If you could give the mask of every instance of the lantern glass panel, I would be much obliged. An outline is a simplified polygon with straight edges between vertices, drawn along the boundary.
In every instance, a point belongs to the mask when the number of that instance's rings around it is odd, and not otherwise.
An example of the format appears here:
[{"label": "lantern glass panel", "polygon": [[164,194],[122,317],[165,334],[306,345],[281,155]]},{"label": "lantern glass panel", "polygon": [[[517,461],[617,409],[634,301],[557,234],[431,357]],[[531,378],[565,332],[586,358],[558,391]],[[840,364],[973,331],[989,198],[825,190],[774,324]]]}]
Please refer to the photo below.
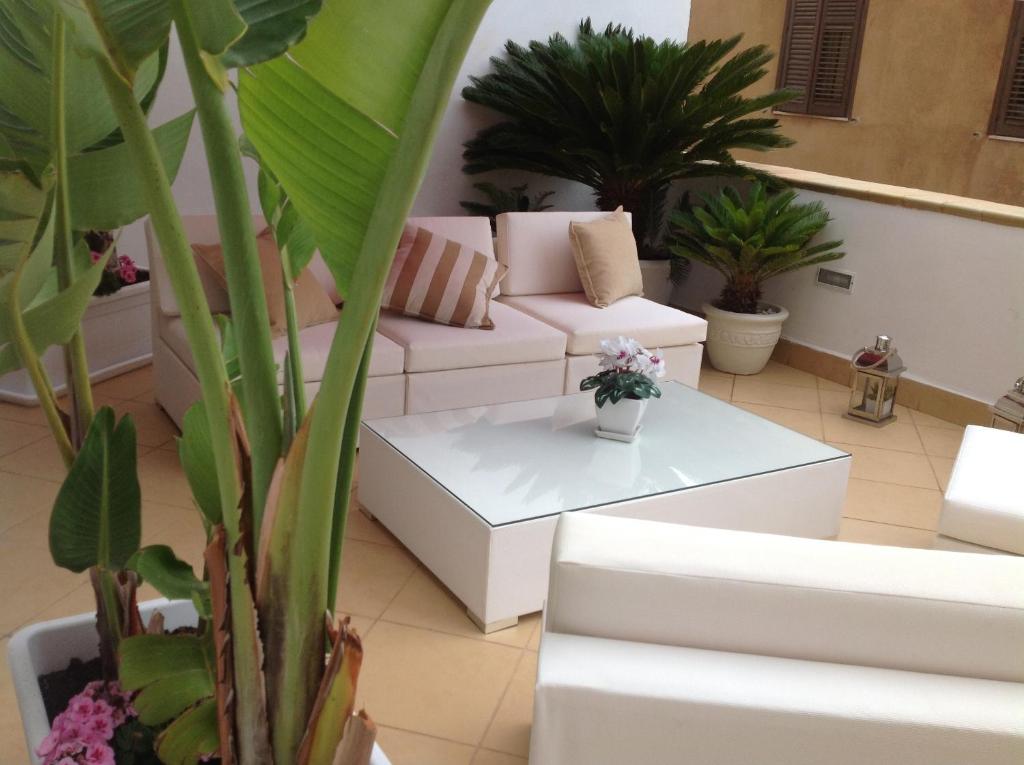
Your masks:
[{"label": "lantern glass panel", "polygon": [[[880,419],[879,409],[883,394],[883,378],[863,372],[857,371],[855,382],[851,395],[850,408],[857,413],[869,419],[876,420]],[[890,414],[892,406],[890,402]]]}]

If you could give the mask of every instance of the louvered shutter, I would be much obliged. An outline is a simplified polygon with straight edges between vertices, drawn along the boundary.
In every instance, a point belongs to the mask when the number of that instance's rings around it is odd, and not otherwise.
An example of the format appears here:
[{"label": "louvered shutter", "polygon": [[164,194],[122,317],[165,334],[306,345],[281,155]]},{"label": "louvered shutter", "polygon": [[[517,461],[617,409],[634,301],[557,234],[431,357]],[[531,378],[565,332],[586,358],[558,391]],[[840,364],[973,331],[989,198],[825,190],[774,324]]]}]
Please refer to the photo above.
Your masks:
[{"label": "louvered shutter", "polygon": [[849,116],[868,0],[790,0],[788,10],[778,82],[779,86],[798,91],[801,95],[779,108],[784,111],[839,117]]},{"label": "louvered shutter", "polygon": [[990,132],[995,135],[1024,138],[1024,2],[1015,0],[1008,41],[1001,75],[997,91]]},{"label": "louvered shutter", "polygon": [[805,113],[808,109],[818,38],[821,0],[790,0],[788,10],[779,71],[778,87],[796,91],[801,95],[779,107],[784,111]]}]

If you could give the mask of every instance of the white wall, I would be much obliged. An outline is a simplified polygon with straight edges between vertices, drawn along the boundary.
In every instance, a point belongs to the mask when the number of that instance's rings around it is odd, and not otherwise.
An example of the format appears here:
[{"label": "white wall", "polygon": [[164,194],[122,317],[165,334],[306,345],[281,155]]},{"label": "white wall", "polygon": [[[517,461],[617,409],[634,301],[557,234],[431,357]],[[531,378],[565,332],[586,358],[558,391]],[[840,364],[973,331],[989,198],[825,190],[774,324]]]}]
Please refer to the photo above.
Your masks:
[{"label": "white wall", "polygon": [[[801,190],[801,201],[822,200],[834,219],[821,236],[844,241],[845,258],[830,265],[856,273],[853,292],[848,294],[815,285],[815,267],[784,275],[767,284],[765,299],[786,306],[791,314],[782,331],[786,339],[845,357],[883,333],[893,337],[907,366],[908,377],[988,403],[1001,396],[1024,371],[1024,228],[1000,225],[940,213]],[[680,295],[682,305],[694,307],[717,294],[723,279],[709,269],[695,264],[692,277]]]}]

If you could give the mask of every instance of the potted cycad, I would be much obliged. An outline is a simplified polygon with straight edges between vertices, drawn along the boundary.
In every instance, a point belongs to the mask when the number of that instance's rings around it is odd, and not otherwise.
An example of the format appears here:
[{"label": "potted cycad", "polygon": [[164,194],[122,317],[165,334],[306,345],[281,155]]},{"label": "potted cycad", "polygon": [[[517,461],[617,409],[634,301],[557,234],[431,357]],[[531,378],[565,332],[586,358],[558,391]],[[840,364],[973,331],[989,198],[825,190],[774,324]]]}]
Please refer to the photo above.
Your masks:
[{"label": "potted cycad", "polygon": [[[353,765],[370,761],[374,726],[352,710],[362,650],[358,636],[334,612],[369,352],[383,286],[460,65],[489,0],[395,0],[383,7],[374,0],[150,0],[5,3],[1,95],[33,93],[44,97],[4,99],[0,168],[0,370],[26,368],[68,472],[51,516],[50,541],[54,562],[73,571],[89,570],[97,593],[97,613],[30,629],[9,643],[26,735],[38,756],[56,763],[194,763],[213,760],[244,765]],[[203,398],[186,413],[178,451],[205,529],[204,570],[196,571],[165,546],[140,547],[141,523],[134,426],[107,408],[94,410],[79,322],[111,254],[90,261],[84,230],[115,227],[96,210],[118,215],[118,226],[149,214],[200,379]],[[279,388],[253,222],[242,169],[242,148],[226,101],[237,96],[248,153],[260,162],[260,199],[281,253],[281,275],[288,286],[318,249],[346,300],[315,402],[305,405],[297,331],[289,331],[283,395]],[[215,326],[170,187],[174,152],[161,128],[149,129],[145,112],[166,62],[173,26],[196,103],[214,193],[232,316]],[[86,683],[51,732],[37,677],[63,658],[95,658],[97,641],[102,665],[97,687]],[[39,358],[51,346],[64,346],[71,363],[70,412],[63,412]],[[136,606],[135,587],[144,580],[175,602]],[[117,752],[124,724],[144,726]]]},{"label": "potted cycad", "polygon": [[724,275],[726,282],[717,300],[703,305],[708,324],[706,347],[712,365],[721,371],[745,375],[758,373],[765,367],[781,335],[782,325],[789,315],[786,308],[761,301],[765,280],[789,271],[842,258],[845,253],[837,251],[842,241],[812,242],[831,220],[821,202],[795,204],[796,192],[791,190],[770,194],[762,183],[756,181],[745,198],[734,187],[726,187],[716,195],[700,195],[703,205],[674,211],[670,223],[671,250],[674,256],[704,263]]}]

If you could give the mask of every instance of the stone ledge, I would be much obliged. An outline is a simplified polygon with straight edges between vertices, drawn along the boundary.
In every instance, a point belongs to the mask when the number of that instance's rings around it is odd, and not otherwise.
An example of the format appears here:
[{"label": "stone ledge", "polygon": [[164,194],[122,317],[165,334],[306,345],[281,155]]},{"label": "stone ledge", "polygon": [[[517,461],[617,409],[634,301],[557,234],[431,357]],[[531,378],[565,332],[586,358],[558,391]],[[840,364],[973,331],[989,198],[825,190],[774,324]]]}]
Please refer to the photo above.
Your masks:
[{"label": "stone ledge", "polygon": [[923,190],[859,180],[817,172],[759,163],[743,162],[746,166],[772,174],[794,187],[865,200],[878,203],[943,213],[997,224],[1024,228],[1024,207]]}]

